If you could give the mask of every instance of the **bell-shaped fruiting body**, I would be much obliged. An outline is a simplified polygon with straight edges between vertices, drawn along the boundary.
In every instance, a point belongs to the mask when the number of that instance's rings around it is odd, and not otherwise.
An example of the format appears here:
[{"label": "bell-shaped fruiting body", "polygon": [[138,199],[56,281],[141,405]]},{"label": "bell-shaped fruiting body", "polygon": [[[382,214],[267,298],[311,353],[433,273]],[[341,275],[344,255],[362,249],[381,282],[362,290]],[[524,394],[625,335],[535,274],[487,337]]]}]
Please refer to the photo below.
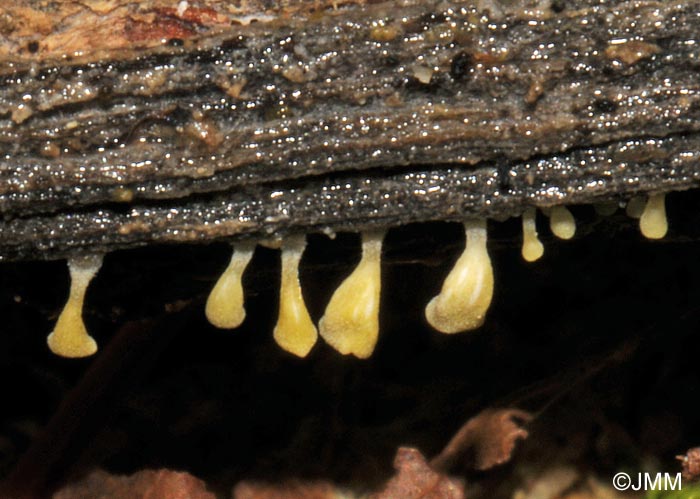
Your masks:
[{"label": "bell-shaped fruiting body", "polygon": [[647,239],[659,239],[664,238],[668,230],[668,224],[665,205],[665,194],[651,194],[648,199],[640,218],[640,231]]},{"label": "bell-shaped fruiting body", "polygon": [[523,245],[522,246],[521,253],[524,259],[529,262],[533,262],[541,258],[544,252],[544,248],[538,237],[536,226],[536,209],[533,207],[529,207],[523,212],[522,217]]},{"label": "bell-shaped fruiting body", "polygon": [[228,266],[222,274],[209,295],[205,310],[206,316],[210,323],[218,328],[231,329],[238,327],[244,321],[246,313],[244,306],[244,292],[242,282],[242,276],[252,257],[255,249],[255,243],[238,243],[234,249],[232,257]]},{"label": "bell-shaped fruiting body", "polygon": [[570,239],[575,235],[576,229],[576,225],[575,220],[571,212],[564,206],[555,206],[551,208],[550,217],[550,228],[553,234],[558,238],[566,240]]},{"label": "bell-shaped fruiting body", "polygon": [[487,248],[487,229],[485,220],[465,222],[466,240],[466,245],[465,249],[444,281],[441,292],[430,301],[426,308],[425,313],[427,321],[437,330],[444,333],[454,333],[474,329],[482,325],[491,302],[493,294],[493,271]]},{"label": "bell-shaped fruiting body", "polygon": [[635,196],[630,199],[627,203],[625,210],[626,214],[631,218],[639,219],[642,215],[646,206],[647,201],[645,196]]},{"label": "bell-shaped fruiting body", "polygon": [[63,357],[76,358],[89,356],[97,352],[97,345],[95,341],[88,333],[82,318],[82,314],[85,295],[88,285],[99,270],[102,264],[102,255],[90,255],[73,258],[68,261],[71,283],[69,297],[57,321],[53,331],[47,338],[47,344],[52,352]]},{"label": "bell-shaped fruiting body", "polygon": [[311,319],[303,298],[299,277],[299,264],[306,245],[305,236],[294,236],[284,240],[282,248],[281,284],[280,293],[280,300],[278,320],[273,332],[274,339],[281,348],[299,357],[306,357],[318,339],[318,332]]},{"label": "bell-shaped fruiting body", "polygon": [[379,312],[381,281],[381,252],[384,233],[363,233],[361,260],[355,269],[340,285],[333,294],[319,323],[319,333],[327,343],[343,354],[352,354],[359,358],[368,358],[372,353],[378,340],[379,322]]}]

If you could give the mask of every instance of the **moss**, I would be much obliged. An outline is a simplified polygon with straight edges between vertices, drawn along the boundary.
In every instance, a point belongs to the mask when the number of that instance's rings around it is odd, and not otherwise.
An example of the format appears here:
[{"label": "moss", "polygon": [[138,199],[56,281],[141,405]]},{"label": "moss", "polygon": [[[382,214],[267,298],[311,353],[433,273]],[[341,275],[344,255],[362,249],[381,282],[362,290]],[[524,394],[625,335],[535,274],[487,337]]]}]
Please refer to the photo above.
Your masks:
[{"label": "moss", "polygon": [[650,491],[646,494],[645,499],[700,499],[700,483],[697,483],[689,485],[683,485],[681,490],[668,491],[660,490]]}]

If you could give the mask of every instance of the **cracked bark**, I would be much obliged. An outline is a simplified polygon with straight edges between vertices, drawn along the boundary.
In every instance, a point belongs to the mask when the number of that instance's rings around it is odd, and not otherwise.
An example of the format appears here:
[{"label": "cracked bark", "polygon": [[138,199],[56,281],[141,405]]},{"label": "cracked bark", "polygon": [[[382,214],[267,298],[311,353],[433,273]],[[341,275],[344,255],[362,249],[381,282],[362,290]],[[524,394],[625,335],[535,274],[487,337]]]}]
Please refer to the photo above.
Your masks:
[{"label": "cracked bark", "polygon": [[[32,51],[0,51],[0,145],[5,153],[0,160],[0,254],[2,259],[59,258],[77,252],[100,252],[155,243],[206,242],[214,239],[275,237],[289,233],[390,227],[412,222],[487,217],[501,219],[518,214],[529,205],[577,204],[624,198],[638,193],[683,190],[697,186],[700,118],[697,76],[700,52],[693,39],[700,30],[700,2],[687,0],[672,2],[574,2],[560,13],[544,7],[528,11],[523,1],[507,12],[481,11],[467,3],[403,2],[345,5],[320,15],[296,6],[293,15],[250,6],[268,22],[230,26],[233,17],[214,2],[208,20],[153,8],[134,32],[134,11],[106,13],[113,38],[100,42],[94,30],[84,36],[97,45],[67,59],[49,35]],[[22,47],[22,37],[9,37],[9,42]]]}]

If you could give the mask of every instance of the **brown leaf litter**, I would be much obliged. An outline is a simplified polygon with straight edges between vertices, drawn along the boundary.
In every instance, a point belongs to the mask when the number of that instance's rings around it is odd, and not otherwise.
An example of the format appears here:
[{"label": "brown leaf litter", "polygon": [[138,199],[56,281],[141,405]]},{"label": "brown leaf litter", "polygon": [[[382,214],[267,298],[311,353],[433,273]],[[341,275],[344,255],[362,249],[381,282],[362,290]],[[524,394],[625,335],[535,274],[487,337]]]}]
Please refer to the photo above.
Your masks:
[{"label": "brown leaf litter", "polygon": [[486,470],[506,462],[510,459],[517,441],[527,438],[529,432],[521,426],[531,420],[532,416],[527,412],[516,409],[486,409],[466,422],[450,441],[439,455],[431,460],[431,465],[434,469],[447,470],[461,457],[468,453],[473,460],[470,464],[477,470]]},{"label": "brown leaf litter", "polygon": [[180,472],[164,469],[158,470],[144,470],[131,475],[114,475],[102,470],[95,471],[80,481],[65,487],[54,495],[52,499],[96,499],[100,498],[123,499],[215,499],[215,495],[207,490],[205,483],[201,480],[185,472]]}]

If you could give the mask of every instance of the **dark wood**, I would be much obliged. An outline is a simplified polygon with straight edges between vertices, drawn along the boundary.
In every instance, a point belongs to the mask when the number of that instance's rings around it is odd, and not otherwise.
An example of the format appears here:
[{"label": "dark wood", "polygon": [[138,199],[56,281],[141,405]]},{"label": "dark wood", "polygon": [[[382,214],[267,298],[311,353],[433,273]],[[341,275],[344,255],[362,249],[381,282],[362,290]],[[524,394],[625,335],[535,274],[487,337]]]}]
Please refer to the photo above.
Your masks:
[{"label": "dark wood", "polygon": [[[333,6],[304,4],[286,10],[251,4],[260,22],[244,25],[216,2],[208,15],[144,8],[123,18],[110,11],[101,42],[67,54],[54,39],[7,38],[16,50],[0,51],[0,162],[0,257],[4,259],[61,258],[76,252],[98,252],[162,242],[203,242],[225,238],[282,236],[286,233],[390,227],[410,222],[518,215],[528,205],[574,204],[624,198],[640,192],[663,192],[696,187],[700,135],[699,61],[700,3],[696,1],[656,1],[568,2],[565,9],[525,8],[527,1],[485,10],[460,2],[395,2]],[[101,32],[94,29],[84,36],[99,39]]]}]

